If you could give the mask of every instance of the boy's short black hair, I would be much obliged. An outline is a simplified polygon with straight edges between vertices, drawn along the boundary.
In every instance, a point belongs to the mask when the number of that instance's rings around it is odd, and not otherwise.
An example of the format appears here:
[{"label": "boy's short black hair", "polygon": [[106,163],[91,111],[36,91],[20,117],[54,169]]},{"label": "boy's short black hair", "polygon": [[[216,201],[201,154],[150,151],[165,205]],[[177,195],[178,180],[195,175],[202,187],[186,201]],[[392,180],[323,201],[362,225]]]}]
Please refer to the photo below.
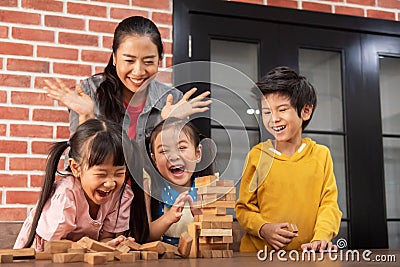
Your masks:
[{"label": "boy's short black hair", "polygon": [[298,74],[297,72],[290,68],[285,66],[280,66],[271,70],[256,83],[257,87],[252,90],[258,101],[260,108],[261,106],[261,97],[274,93],[277,93],[288,97],[292,106],[296,109],[299,117],[301,117],[301,111],[305,105],[309,105],[313,107],[313,111],[309,120],[303,122],[302,127],[303,131],[309,123],[315,110],[317,103],[316,93],[314,87],[305,77]]}]

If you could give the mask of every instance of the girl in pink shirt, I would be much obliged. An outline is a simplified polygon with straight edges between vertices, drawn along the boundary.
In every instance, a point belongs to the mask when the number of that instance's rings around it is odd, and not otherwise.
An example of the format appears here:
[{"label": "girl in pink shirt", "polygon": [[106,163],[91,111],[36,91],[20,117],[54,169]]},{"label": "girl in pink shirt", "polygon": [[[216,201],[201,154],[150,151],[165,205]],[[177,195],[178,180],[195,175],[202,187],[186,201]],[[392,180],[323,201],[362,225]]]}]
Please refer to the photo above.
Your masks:
[{"label": "girl in pink shirt", "polygon": [[[45,241],[66,239],[76,241],[85,236],[101,241],[108,241],[108,244],[115,245],[124,240],[124,236],[119,236],[130,229],[130,225],[135,224],[130,221],[130,214],[136,214],[132,205],[133,193],[127,181],[131,176],[126,164],[124,153],[128,152],[130,157],[134,156],[132,144],[123,132],[121,126],[110,121],[94,119],[90,119],[79,126],[69,141],[58,142],[51,148],[47,163],[42,191],[37,205],[25,221],[15,243],[14,248],[33,247],[39,251],[43,250]],[[60,158],[65,150],[70,146],[67,174],[62,174],[60,179],[55,180]],[[135,231],[131,229],[129,235]]]}]

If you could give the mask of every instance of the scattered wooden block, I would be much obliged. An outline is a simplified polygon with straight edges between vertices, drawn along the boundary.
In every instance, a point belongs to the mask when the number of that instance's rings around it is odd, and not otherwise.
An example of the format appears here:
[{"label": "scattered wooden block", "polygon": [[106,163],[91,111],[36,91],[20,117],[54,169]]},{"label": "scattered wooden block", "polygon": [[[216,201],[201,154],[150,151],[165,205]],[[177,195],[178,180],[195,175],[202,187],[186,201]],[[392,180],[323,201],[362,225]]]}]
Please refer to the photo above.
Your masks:
[{"label": "scattered wooden block", "polygon": [[164,245],[163,245],[161,241],[156,241],[147,243],[141,245],[139,250],[142,251],[153,251],[159,253],[157,254],[161,254],[165,253],[166,249]]},{"label": "scattered wooden block", "polygon": [[179,254],[178,249],[178,247],[170,244],[169,243],[161,242],[162,244],[165,248],[165,252],[172,252],[178,254]]},{"label": "scattered wooden block", "polygon": [[167,251],[163,254],[162,254],[160,258],[163,259],[173,259],[177,256],[176,255],[174,252],[170,251]]},{"label": "scattered wooden block", "polygon": [[140,244],[135,242],[128,239],[127,239],[122,242],[120,243],[123,244],[131,248],[131,250],[137,250],[135,251],[139,250],[141,245]]},{"label": "scattered wooden block", "polygon": [[178,251],[181,255],[183,257],[188,257],[190,253],[191,247],[193,242],[193,238],[187,233],[189,232],[185,232],[181,234],[180,237],[178,245]]},{"label": "scattered wooden block", "polygon": [[119,244],[116,249],[121,252],[124,253],[125,253],[129,252],[131,248],[128,246],[124,244]]},{"label": "scattered wooden block", "polygon": [[85,248],[69,248],[67,251],[67,253],[79,253],[83,254],[87,252],[87,249]]},{"label": "scattered wooden block", "polygon": [[36,253],[34,248],[23,248],[21,249],[2,249],[0,250],[0,254],[9,255],[13,255],[13,258],[16,259],[24,259],[35,258],[35,253]]},{"label": "scattered wooden block", "polygon": [[68,249],[71,248],[73,242],[70,240],[55,240],[53,241],[49,241],[45,242],[44,247],[44,252],[49,253],[55,254],[58,253],[67,253]]},{"label": "scattered wooden block", "polygon": [[289,224],[288,230],[294,233],[298,233],[298,229],[296,224]]},{"label": "scattered wooden block", "polygon": [[201,229],[200,232],[200,236],[232,236],[232,229]]},{"label": "scattered wooden block", "polygon": [[222,250],[211,250],[212,256],[212,258],[222,258],[223,254],[222,255]]},{"label": "scattered wooden block", "polygon": [[212,250],[201,250],[200,253],[201,254],[200,257],[205,258],[212,258]]},{"label": "scattered wooden block", "polygon": [[225,258],[229,258],[233,257],[233,250],[222,250],[222,257]]},{"label": "scattered wooden block", "polygon": [[141,252],[139,251],[130,251],[129,253],[133,255],[134,255],[136,261],[140,260],[140,256]]},{"label": "scattered wooden block", "polygon": [[87,263],[94,265],[106,264],[107,262],[107,256],[100,253],[87,253],[85,254],[84,255],[84,261]]},{"label": "scattered wooden block", "polygon": [[109,262],[114,261],[115,253],[116,252],[94,252],[97,254],[106,256],[107,262]]},{"label": "scattered wooden block", "polygon": [[119,256],[119,258],[120,262],[131,263],[135,262],[136,260],[136,256],[134,254],[130,253],[121,253]]},{"label": "scattered wooden block", "polygon": [[205,222],[193,222],[188,224],[188,234],[192,237],[193,241],[192,243],[190,252],[189,257],[192,258],[196,258],[201,255],[198,255],[198,240],[199,234],[200,224]]},{"label": "scattered wooden block", "polygon": [[11,254],[0,254],[0,263],[12,263],[13,261],[13,255]]},{"label": "scattered wooden block", "polygon": [[35,260],[52,260],[53,256],[53,254],[44,252],[36,252],[35,256]]},{"label": "scattered wooden block", "polygon": [[55,253],[57,254],[53,254],[53,259],[52,259],[54,263],[66,263],[79,262],[83,262],[84,260],[84,254],[80,253]]},{"label": "scattered wooden block", "polygon": [[115,248],[106,244],[106,243],[101,242],[91,239],[88,237],[84,237],[77,241],[77,244],[83,248],[91,249],[92,250],[98,252],[111,252],[115,251]]},{"label": "scattered wooden block", "polygon": [[142,251],[140,252],[141,254],[141,259],[146,260],[158,260],[158,253],[154,251]]}]

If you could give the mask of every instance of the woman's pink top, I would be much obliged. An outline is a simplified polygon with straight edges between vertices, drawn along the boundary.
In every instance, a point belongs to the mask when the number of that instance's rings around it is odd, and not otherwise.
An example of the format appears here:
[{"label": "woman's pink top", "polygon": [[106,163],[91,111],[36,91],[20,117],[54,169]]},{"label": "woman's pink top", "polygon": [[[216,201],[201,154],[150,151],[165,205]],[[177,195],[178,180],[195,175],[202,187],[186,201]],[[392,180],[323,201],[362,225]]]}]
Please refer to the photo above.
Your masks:
[{"label": "woman's pink top", "polygon": [[[133,198],[133,193],[129,185],[125,189],[121,201],[119,212],[118,211],[118,205],[120,197],[120,191],[114,192],[112,198],[106,203],[100,206],[96,219],[92,219],[89,214],[89,205],[85,197],[80,181],[72,176],[66,176],[55,182],[54,192],[49,200],[45,204],[37,226],[35,239],[32,246],[38,251],[44,250],[44,241],[67,239],[75,242],[85,236],[98,241],[100,231],[105,231],[113,233],[119,233],[129,229],[129,224],[130,208]],[[22,248],[27,241],[36,209],[36,206],[29,214],[22,227],[15,243],[14,249]]]}]

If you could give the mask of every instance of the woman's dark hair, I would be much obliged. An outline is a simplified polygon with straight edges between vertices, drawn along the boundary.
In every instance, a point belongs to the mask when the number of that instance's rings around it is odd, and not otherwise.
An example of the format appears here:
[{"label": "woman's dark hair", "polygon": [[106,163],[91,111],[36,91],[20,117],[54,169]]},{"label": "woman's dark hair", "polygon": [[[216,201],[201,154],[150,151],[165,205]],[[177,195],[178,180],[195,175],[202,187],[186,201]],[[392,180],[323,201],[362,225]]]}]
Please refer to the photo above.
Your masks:
[{"label": "woman's dark hair", "polygon": [[[195,125],[190,122],[178,118],[170,117],[165,120],[161,121],[153,130],[148,140],[148,154],[150,158],[152,153],[154,153],[154,143],[157,136],[164,130],[171,128],[173,128],[183,132],[188,138],[188,139],[192,141],[195,148],[199,146],[201,141],[206,138],[203,134],[202,135]],[[161,198],[161,185],[163,180],[167,181],[155,170],[152,174],[151,185],[151,215],[153,220],[159,216],[158,212]],[[213,160],[207,167],[194,172],[192,176],[192,181],[197,177],[205,176],[214,174]],[[207,150],[211,150],[211,147],[203,147],[202,152],[202,158],[207,159],[213,155],[212,151],[205,151]],[[152,169],[156,169],[154,162],[153,161]]]},{"label": "woman's dark hair", "polygon": [[[111,55],[108,63],[104,71],[105,80],[102,82],[97,90],[97,96],[102,113],[108,119],[121,123],[123,119],[125,110],[123,103],[122,92],[124,86],[118,76],[114,65],[113,64],[113,55]],[[157,47],[159,58],[161,60],[163,56],[163,45],[160,33],[156,25],[149,19],[139,16],[133,16],[127,18],[120,22],[115,30],[112,49],[115,55],[121,44],[127,36],[148,36],[150,39]]]},{"label": "woman's dark hair", "polygon": [[[58,142],[53,145],[49,153],[46,165],[42,189],[36,209],[28,239],[24,247],[31,247],[36,234],[36,229],[44,206],[55,190],[54,186],[55,178],[60,159],[66,148],[70,146],[69,157],[87,168],[102,164],[111,157],[113,161],[113,166],[121,166],[125,165],[125,161],[123,143],[123,139],[130,139],[123,134],[122,127],[118,124],[108,120],[90,119],[80,125],[72,136],[69,141]],[[122,195],[125,188],[127,179],[121,189],[120,199]],[[71,171],[69,166],[66,171]]]}]

